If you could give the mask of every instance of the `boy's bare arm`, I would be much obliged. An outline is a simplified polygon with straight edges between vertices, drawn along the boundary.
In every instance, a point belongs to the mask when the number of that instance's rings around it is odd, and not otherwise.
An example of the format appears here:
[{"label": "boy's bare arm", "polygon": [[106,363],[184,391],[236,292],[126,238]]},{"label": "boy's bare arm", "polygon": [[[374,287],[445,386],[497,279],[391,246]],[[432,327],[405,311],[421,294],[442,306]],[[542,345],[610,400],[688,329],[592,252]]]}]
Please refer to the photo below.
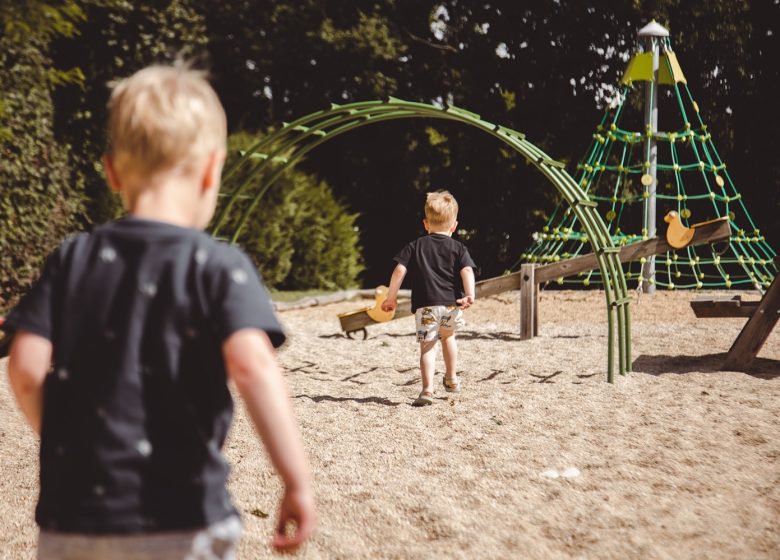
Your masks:
[{"label": "boy's bare arm", "polygon": [[52,343],[47,339],[27,331],[19,331],[14,336],[9,356],[8,371],[10,385],[20,408],[33,430],[40,436],[43,402],[43,386],[46,375],[50,367],[52,354]]},{"label": "boy's bare arm", "polygon": [[399,263],[395,268],[392,274],[386,299],[381,306],[382,310],[389,311],[396,309],[397,305],[397,295],[408,269],[403,265]]},{"label": "boy's bare arm", "polygon": [[474,303],[475,299],[475,280],[472,267],[468,266],[461,269],[460,274],[464,288],[465,296],[462,298],[455,301],[462,309],[466,309]]},{"label": "boy's bare arm", "polygon": [[[265,446],[274,466],[284,482],[285,490],[281,504],[277,528],[272,544],[278,550],[290,551],[295,549],[310,537],[314,529],[316,517],[308,463],[290,403],[286,385],[276,361],[272,346],[266,334],[258,329],[243,329],[230,336],[223,344],[223,353],[228,373],[245,402],[247,410]],[[288,536],[285,529],[288,522],[295,522],[296,528],[295,533]]]}]

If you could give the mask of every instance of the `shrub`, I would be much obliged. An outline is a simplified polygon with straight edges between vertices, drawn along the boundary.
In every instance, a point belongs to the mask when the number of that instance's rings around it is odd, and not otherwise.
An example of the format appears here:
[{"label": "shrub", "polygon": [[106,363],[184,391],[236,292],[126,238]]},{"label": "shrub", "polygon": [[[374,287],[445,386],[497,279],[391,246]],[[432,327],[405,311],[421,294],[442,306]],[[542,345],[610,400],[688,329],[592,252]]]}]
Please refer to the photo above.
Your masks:
[{"label": "shrub", "polygon": [[[355,225],[358,214],[350,213],[344,204],[336,200],[331,189],[326,183],[311,175],[289,168],[264,194],[236,239],[254,261],[267,284],[278,289],[333,289],[354,287],[363,268],[359,235]],[[246,165],[223,184],[223,197],[217,217],[228,202],[228,193],[247,180],[243,194],[253,196],[261,190],[277,168],[271,166],[262,172],[252,175],[252,165]],[[235,201],[221,228],[217,232],[219,236],[234,235],[242,215],[250,207],[251,201],[248,197]],[[240,151],[247,149],[258,141],[260,136],[237,132],[229,138],[228,167],[240,156]]]}]

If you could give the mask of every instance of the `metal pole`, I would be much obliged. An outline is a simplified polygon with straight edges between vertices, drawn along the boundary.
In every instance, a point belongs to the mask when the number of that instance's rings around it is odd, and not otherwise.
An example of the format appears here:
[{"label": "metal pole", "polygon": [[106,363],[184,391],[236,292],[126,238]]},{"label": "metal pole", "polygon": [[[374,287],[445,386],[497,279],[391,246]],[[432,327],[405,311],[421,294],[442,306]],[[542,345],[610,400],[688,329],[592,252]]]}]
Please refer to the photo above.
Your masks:
[{"label": "metal pole", "polygon": [[[645,128],[647,136],[646,145],[647,159],[645,163],[646,168],[642,178],[642,183],[645,188],[645,196],[644,200],[645,210],[644,230],[643,235],[652,238],[656,236],[657,149],[656,136],[658,128],[658,76],[660,56],[660,45],[662,37],[668,37],[669,33],[664,27],[653,21],[638,32],[638,37],[646,39],[646,52],[652,52],[652,81],[647,82],[646,87],[645,116]],[[655,292],[655,255],[650,255],[643,266],[642,275],[643,279],[642,288],[643,293],[651,294]]]}]

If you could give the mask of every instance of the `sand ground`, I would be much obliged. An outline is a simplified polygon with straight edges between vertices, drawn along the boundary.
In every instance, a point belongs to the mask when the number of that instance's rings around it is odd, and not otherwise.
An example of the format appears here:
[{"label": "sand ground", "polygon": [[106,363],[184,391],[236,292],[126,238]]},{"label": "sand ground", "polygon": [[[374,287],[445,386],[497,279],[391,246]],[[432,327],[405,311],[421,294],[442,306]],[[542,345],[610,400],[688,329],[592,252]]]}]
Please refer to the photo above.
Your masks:
[{"label": "sand ground", "polygon": [[[772,334],[753,368],[747,373],[717,371],[745,319],[695,319],[688,304],[694,293],[662,292],[633,304],[633,373],[606,384],[606,313],[602,292],[544,292],[541,296],[541,335],[530,341],[519,341],[519,294],[509,293],[478,302],[467,314],[469,324],[460,336],[463,393],[453,396],[438,390],[433,406],[415,410],[410,404],[419,391],[417,346],[411,317],[372,327],[366,341],[347,340],[340,332],[336,314],[364,304],[354,301],[280,314],[291,339],[279,354],[314,471],[320,522],[316,538],[299,553],[300,558],[639,558],[648,559],[719,558],[780,559],[780,331]],[[32,559],[37,533],[31,518],[37,491],[36,440],[22,421],[9,394],[4,360],[0,364],[0,558]],[[238,558],[272,558],[268,545],[280,487],[241,407],[225,450],[234,467],[230,487],[247,527]],[[581,473],[573,478],[546,478],[542,473],[573,467]],[[440,386],[443,363],[439,355],[437,382]]]}]

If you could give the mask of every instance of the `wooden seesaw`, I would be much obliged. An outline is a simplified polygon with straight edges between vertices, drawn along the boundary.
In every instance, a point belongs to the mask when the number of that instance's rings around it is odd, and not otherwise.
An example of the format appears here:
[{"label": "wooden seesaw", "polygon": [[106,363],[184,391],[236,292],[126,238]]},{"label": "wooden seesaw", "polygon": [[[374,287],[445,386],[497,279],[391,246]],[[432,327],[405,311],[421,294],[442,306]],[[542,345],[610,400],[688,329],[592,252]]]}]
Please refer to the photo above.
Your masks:
[{"label": "wooden seesaw", "polygon": [[[350,339],[355,333],[362,332],[364,341],[367,337],[366,325],[365,321],[371,321],[372,324],[388,321],[401,316],[411,315],[411,302],[407,300],[400,301],[395,311],[385,311],[381,309],[381,305],[385,301],[388,288],[385,286],[378,286],[375,291],[375,305],[366,307],[353,311],[343,313],[338,315],[342,328]],[[406,309],[405,315],[399,315],[402,304]],[[364,326],[357,327],[352,324],[356,320]]]},{"label": "wooden seesaw", "polygon": [[[475,288],[477,299],[519,289],[521,293],[521,339],[526,340],[538,335],[538,286],[547,282],[598,268],[598,261],[594,253],[584,255],[545,265],[523,264],[519,271],[477,282]],[[620,262],[624,263],[686,247],[713,243],[728,240],[731,234],[727,216],[688,227],[683,226],[676,212],[670,212],[665,218],[669,226],[665,239],[657,237],[619,247]],[[364,341],[367,336],[366,327],[382,322],[412,315],[410,300],[400,301],[394,315],[388,318],[377,314],[383,300],[377,295],[375,306],[340,314],[339,318],[342,329],[350,339],[356,332],[362,332]]]}]

